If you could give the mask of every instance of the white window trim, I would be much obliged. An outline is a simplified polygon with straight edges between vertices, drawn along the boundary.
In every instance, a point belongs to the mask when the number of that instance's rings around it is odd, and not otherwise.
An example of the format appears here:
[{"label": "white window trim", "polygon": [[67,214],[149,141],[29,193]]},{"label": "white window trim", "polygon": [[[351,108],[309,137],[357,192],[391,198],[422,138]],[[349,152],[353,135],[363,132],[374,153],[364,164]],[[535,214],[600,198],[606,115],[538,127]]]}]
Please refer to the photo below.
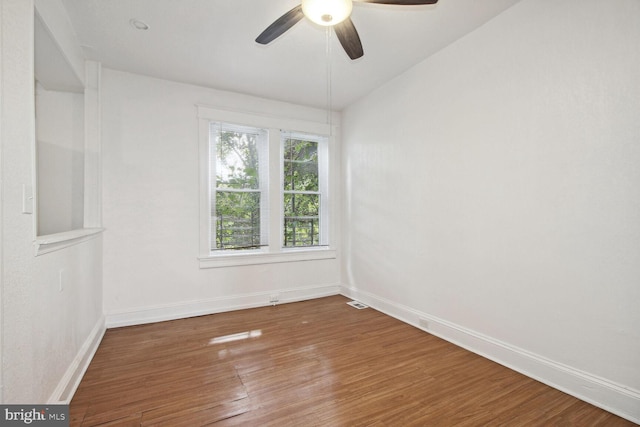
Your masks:
[{"label": "white window trim", "polygon": [[307,248],[303,251],[299,249],[290,249],[284,250],[278,253],[260,252],[228,254],[204,257],[199,258],[200,268],[213,268],[252,265],[292,262],[333,259],[337,258],[336,250],[325,248],[317,248]]},{"label": "white window trim", "polygon": [[[269,155],[272,162],[280,162],[282,157],[279,131],[283,129],[293,132],[327,136],[329,156],[333,156],[331,129],[329,124],[282,117],[217,109],[209,106],[197,105],[199,128],[199,174],[200,178],[199,241],[199,268],[210,268],[304,261],[331,259],[337,258],[337,252],[333,246],[296,248],[281,248],[281,240],[282,226],[281,221],[270,221],[269,230],[269,246],[255,251],[227,251],[211,254],[209,237],[211,233],[210,208],[209,149],[209,122],[214,121],[263,128],[269,130]],[[326,221],[331,222],[328,239],[331,246],[335,240],[334,224],[337,214],[334,207],[328,205]],[[278,197],[270,197],[270,217],[282,218],[282,207]],[[282,183],[280,174],[269,174],[269,189],[280,189]],[[334,162],[329,161],[329,169],[335,168]],[[330,182],[331,177],[329,171],[325,171]],[[329,181],[330,192],[333,187]]]}]

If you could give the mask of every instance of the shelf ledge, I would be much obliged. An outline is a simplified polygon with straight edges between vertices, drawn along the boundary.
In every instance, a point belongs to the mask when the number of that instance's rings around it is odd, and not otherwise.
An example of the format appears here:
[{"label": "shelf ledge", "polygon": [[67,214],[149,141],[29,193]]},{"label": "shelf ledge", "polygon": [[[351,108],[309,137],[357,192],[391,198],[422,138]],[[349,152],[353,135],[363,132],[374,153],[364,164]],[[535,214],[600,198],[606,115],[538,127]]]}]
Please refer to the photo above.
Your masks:
[{"label": "shelf ledge", "polygon": [[96,237],[104,231],[104,228],[85,228],[64,232],[40,236],[38,236],[34,242],[35,246],[35,256],[41,255],[55,251],[81,243],[92,239]]}]

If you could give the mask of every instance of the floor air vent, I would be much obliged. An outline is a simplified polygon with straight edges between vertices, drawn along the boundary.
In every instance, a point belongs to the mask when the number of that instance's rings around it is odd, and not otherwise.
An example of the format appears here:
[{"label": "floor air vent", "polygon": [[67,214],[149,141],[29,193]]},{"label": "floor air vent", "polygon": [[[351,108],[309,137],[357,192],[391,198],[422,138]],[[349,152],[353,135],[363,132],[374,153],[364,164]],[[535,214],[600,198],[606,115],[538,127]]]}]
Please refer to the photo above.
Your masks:
[{"label": "floor air vent", "polygon": [[368,306],[360,302],[356,301],[350,301],[352,302],[348,302],[347,304],[355,308],[359,309],[363,309],[368,308]]}]

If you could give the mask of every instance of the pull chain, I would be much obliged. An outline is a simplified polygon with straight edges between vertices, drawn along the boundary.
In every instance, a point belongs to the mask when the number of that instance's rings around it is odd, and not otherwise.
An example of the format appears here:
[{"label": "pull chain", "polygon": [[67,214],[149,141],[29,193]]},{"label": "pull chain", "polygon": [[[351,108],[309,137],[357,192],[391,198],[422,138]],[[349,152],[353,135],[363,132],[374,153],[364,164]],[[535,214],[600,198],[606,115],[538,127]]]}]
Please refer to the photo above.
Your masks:
[{"label": "pull chain", "polygon": [[328,26],[326,28],[326,84],[327,118],[327,122],[329,126],[329,136],[332,136],[333,132],[332,123],[332,80],[331,57],[331,39],[332,27]]}]

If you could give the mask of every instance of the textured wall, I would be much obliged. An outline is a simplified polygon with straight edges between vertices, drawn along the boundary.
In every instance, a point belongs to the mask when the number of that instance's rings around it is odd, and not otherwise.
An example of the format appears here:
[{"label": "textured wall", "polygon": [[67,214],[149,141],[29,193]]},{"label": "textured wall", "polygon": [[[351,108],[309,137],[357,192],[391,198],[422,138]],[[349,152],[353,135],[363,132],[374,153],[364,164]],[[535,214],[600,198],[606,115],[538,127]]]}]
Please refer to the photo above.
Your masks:
[{"label": "textured wall", "polygon": [[83,228],[84,208],[84,94],[47,90],[38,85],[36,89],[36,127],[38,174],[38,235],[45,235]]},{"label": "textured wall", "polygon": [[640,80],[640,2],[634,0],[598,1],[554,1],[524,0],[471,34],[419,64],[347,109],[343,116],[343,160],[346,183],[344,281],[348,286],[460,326],[627,389],[640,390],[640,219]]},{"label": "textured wall", "polygon": [[[102,253],[100,237],[78,245],[36,257],[34,255],[35,224],[33,215],[22,214],[22,185],[35,186],[35,152],[33,45],[33,2],[26,0],[2,0],[2,32],[1,93],[2,195],[2,349],[3,401],[7,403],[46,403],[78,355],[82,346],[102,317],[101,261]],[[64,289],[60,290],[60,275],[62,271]]]}]

